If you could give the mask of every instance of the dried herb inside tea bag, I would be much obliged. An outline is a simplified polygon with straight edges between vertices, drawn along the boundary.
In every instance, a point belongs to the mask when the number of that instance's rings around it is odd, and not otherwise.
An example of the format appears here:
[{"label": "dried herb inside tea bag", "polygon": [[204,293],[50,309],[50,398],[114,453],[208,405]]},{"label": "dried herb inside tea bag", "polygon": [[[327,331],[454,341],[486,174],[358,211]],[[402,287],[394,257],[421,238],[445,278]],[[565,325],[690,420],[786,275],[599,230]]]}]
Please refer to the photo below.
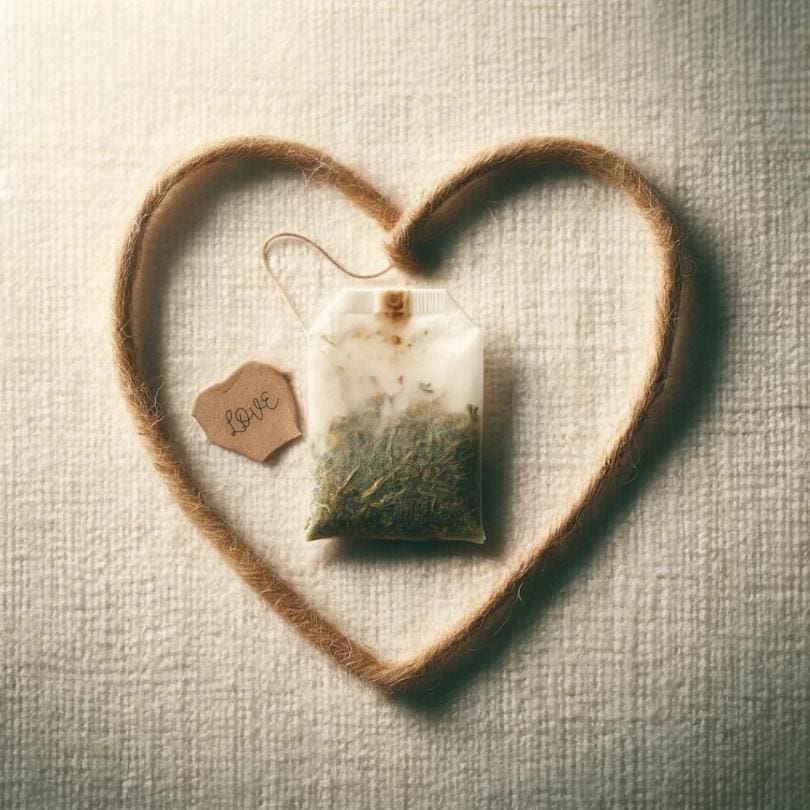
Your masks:
[{"label": "dried herb inside tea bag", "polygon": [[387,291],[355,290],[343,292],[312,326],[309,346],[310,422],[314,463],[314,496],[308,534],[309,539],[334,536],[388,539],[438,539],[483,542],[480,498],[482,367],[481,334],[444,290]]},{"label": "dried herb inside tea bag", "polygon": [[477,408],[473,406],[450,414],[436,401],[417,402],[398,413],[384,414],[391,405],[385,396],[377,396],[351,414],[335,418],[327,435],[327,446],[316,461],[312,537],[347,536],[354,537],[483,540],[480,511],[479,458],[480,436]]}]

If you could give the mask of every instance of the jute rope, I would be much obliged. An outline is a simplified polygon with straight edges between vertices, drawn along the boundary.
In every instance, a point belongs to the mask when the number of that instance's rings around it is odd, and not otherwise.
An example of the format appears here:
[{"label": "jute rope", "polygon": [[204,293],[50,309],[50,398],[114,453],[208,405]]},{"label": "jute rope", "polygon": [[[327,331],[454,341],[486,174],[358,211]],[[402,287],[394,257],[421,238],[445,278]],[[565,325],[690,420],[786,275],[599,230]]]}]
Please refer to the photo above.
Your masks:
[{"label": "jute rope", "polygon": [[[523,584],[574,535],[585,514],[622,463],[663,388],[671,361],[680,299],[681,263],[678,227],[660,196],[637,170],[618,155],[601,147],[569,138],[527,138],[480,155],[432,189],[417,206],[405,213],[354,171],[317,150],[290,141],[267,138],[239,138],[223,142],[201,152],[162,175],[143,201],[130,227],[118,260],[113,306],[114,352],[122,391],[157,470],[182,509],[232,567],[272,608],[295,626],[303,636],[356,676],[391,693],[433,686],[444,672],[507,618]],[[496,587],[488,598],[445,636],[407,662],[388,662],[352,639],[307,602],[305,598],[207,503],[207,498],[183,464],[173,440],[164,427],[161,407],[148,383],[134,327],[134,290],[142,269],[144,241],[151,224],[170,192],[186,179],[212,166],[257,158],[281,166],[296,168],[315,180],[334,186],[389,233],[386,247],[393,263],[406,270],[419,271],[415,254],[441,208],[477,180],[505,168],[549,165],[574,167],[622,189],[635,202],[653,233],[660,261],[655,330],[644,374],[634,405],[592,474],[572,496],[563,517],[544,531],[534,547]]]}]

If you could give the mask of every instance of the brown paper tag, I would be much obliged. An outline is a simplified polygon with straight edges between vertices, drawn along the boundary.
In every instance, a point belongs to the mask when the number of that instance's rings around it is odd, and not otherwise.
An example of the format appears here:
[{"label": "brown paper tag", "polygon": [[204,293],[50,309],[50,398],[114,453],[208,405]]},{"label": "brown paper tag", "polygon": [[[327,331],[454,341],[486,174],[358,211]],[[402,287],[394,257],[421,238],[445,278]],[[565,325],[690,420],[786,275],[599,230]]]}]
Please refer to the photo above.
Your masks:
[{"label": "brown paper tag", "polygon": [[212,443],[247,456],[257,461],[264,461],[278,448],[300,436],[297,406],[289,380],[285,374],[272,366],[254,360],[244,364],[225,380],[208,387],[197,396],[192,413]]}]

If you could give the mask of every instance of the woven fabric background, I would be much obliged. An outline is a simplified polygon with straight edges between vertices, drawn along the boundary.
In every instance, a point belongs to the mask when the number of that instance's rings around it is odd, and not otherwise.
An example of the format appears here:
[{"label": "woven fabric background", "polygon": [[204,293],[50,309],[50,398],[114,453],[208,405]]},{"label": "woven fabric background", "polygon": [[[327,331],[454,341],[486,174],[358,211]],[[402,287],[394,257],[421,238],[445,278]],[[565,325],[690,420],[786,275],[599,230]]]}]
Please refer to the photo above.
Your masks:
[{"label": "woven fabric background", "polygon": [[[17,2],[0,2],[0,334],[2,425],[0,433],[0,805],[11,807],[802,807],[810,790],[810,581],[808,269],[808,5],[803,2],[408,2]],[[685,224],[694,261],[680,394],[617,500],[569,563],[536,582],[514,622],[474,664],[427,696],[392,701],[355,680],[305,644],[224,566],[171,500],[149,462],[119,396],[111,362],[108,314],[116,250],[141,197],[164,166],[218,137],[256,133],[293,138],[323,148],[361,171],[404,206],[478,150],[518,135],[557,133],[588,138],[625,153],[661,187]],[[657,267],[643,223],[618,193],[562,171],[493,198],[450,239],[432,283],[447,286],[486,332],[486,547],[304,544],[308,488],[303,442],[263,466],[208,445],[189,413],[195,394],[251,357],[288,367],[304,403],[303,337],[257,260],[261,239],[281,229],[306,233],[361,273],[384,266],[380,232],[340,198],[289,173],[243,165],[184,188],[151,241],[146,325],[152,375],[183,453],[216,502],[312,601],[359,638],[394,658],[414,652],[475,606],[562,508],[570,491],[592,466],[635,393],[650,332]],[[342,281],[305,247],[288,245],[273,254],[274,265],[307,318]]]}]

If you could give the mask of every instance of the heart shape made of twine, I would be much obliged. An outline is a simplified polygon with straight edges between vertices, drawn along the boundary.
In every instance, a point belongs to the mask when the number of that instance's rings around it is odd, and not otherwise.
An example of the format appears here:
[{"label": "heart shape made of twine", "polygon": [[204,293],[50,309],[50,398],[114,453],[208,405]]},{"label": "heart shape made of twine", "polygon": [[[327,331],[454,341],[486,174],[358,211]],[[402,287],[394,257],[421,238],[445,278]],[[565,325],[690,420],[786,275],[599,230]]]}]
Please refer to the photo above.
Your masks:
[{"label": "heart shape made of twine", "polygon": [[[118,262],[113,301],[114,354],[124,397],[156,467],[178,504],[242,579],[309,641],[359,678],[388,692],[401,692],[433,686],[442,673],[462,659],[510,612],[522,585],[573,537],[584,516],[622,464],[664,387],[671,362],[680,302],[682,267],[680,230],[660,195],[637,169],[616,153],[590,143],[563,137],[526,138],[480,154],[434,187],[416,206],[404,212],[359,174],[320,151],[295,142],[264,137],[228,139],[202,151],[162,175],[141,204],[126,237]],[[170,192],[183,181],[217,165],[257,159],[279,166],[301,170],[307,177],[333,186],[380,225],[387,235],[386,249],[394,265],[410,272],[419,272],[418,252],[442,210],[459,194],[499,170],[548,166],[569,167],[594,176],[624,191],[640,210],[654,237],[660,261],[654,334],[641,384],[632,406],[594,470],[572,496],[563,516],[543,531],[534,545],[492,590],[485,602],[429,647],[407,661],[389,662],[354,640],[314,607],[208,504],[204,493],[183,464],[173,440],[162,423],[162,409],[146,378],[141,348],[136,337],[134,293],[142,269],[145,235]]]}]

